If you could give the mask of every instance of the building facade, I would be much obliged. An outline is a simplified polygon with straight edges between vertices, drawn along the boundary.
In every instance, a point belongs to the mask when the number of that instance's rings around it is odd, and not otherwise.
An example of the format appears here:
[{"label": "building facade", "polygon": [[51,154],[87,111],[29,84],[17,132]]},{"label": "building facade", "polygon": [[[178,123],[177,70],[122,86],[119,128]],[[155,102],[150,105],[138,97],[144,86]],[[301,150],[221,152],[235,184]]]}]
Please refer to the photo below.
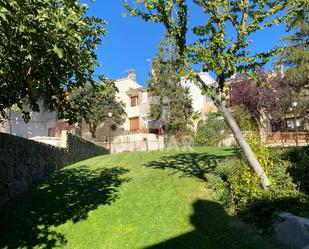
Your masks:
[{"label": "building facade", "polygon": [[[151,119],[150,114],[150,107],[153,99],[150,92],[148,87],[144,87],[136,81],[136,75],[134,70],[131,70],[128,76],[124,78],[117,79],[114,83],[118,90],[116,97],[118,101],[122,101],[125,105],[125,112],[126,114],[124,123],[120,125],[115,124],[112,117],[104,122],[101,122],[98,126],[96,133],[97,139],[98,141],[105,140],[110,136],[116,136],[135,133],[157,133],[157,122]],[[91,139],[91,134],[89,128],[85,122],[83,122],[82,127],[82,136],[87,139]],[[113,123],[115,128],[110,130],[110,127]]]},{"label": "building facade", "polygon": [[[193,111],[197,113],[199,113],[203,116],[208,113],[217,111],[217,109],[214,104],[210,97],[209,97],[202,93],[201,89],[191,80],[190,80],[183,78],[181,82],[183,86],[185,86],[189,88],[190,95],[192,99],[192,103]],[[206,72],[200,72],[199,75],[201,79],[208,87],[212,87],[216,86],[216,81]]]},{"label": "building facade", "polygon": [[24,111],[29,111],[31,119],[27,123],[23,120],[22,116],[22,112],[17,110],[13,110],[12,108],[8,108],[6,112],[7,112],[8,118],[5,122],[0,131],[11,134],[17,136],[28,138],[36,137],[41,136],[53,136],[57,120],[57,116],[56,112],[52,111],[48,111],[43,108],[43,103],[39,103],[40,111],[38,112],[34,112],[26,107]]},{"label": "building facade", "polygon": [[[131,70],[127,78],[116,80],[115,84],[119,91],[118,98],[126,104],[126,111],[127,115],[125,123],[123,124],[123,128],[125,131],[136,132],[157,133],[161,126],[160,122],[152,119],[150,113],[150,109],[151,105],[155,99],[149,87],[144,87],[136,82],[136,76],[134,70]],[[192,103],[193,111],[201,114],[202,117],[204,114],[217,110],[211,99],[203,94],[201,90],[193,81],[183,78],[180,84],[189,88],[190,97],[192,98]],[[207,86],[215,86],[216,82],[207,72],[200,72],[200,76]]]},{"label": "building facade", "polygon": [[0,124],[0,132],[6,133],[17,136],[26,138],[30,138],[53,137],[60,137],[63,130],[70,131],[76,130],[74,125],[70,125],[63,119],[59,120],[58,116],[56,111],[50,111],[45,109],[42,100],[39,104],[40,111],[36,112],[32,111],[29,107],[24,107],[24,110],[29,112],[31,119],[27,122],[25,122],[22,116],[22,112],[18,110],[12,108],[8,108],[6,111],[8,117],[3,124]]},{"label": "building facade", "polygon": [[[126,134],[145,133],[159,133],[162,126],[160,122],[151,118],[150,109],[151,105],[155,100],[155,96],[153,96],[149,87],[143,86],[137,82],[135,71],[131,70],[127,77],[115,80],[115,85],[118,90],[117,98],[125,104],[125,109],[126,115],[125,122],[121,125],[118,126],[116,130],[110,130],[109,125],[112,120],[103,122],[98,126],[97,133],[97,137],[108,137],[109,135],[113,136]],[[201,114],[201,117],[208,112],[216,111],[216,108],[211,100],[206,96],[202,92],[198,86],[193,81],[183,78],[181,82],[183,86],[188,86],[192,101],[193,111]],[[214,79],[206,72],[201,72],[200,76],[207,86],[213,86],[216,84]],[[91,135],[89,129],[85,123],[83,123],[83,136],[89,139]]]},{"label": "building facade", "polygon": [[150,108],[151,104],[154,99],[149,88],[141,85],[136,81],[136,75],[134,71],[135,70],[131,70],[128,77],[116,80],[115,84],[119,92],[117,96],[118,100],[119,100],[125,103],[125,111],[127,115],[124,123],[122,127],[124,131],[136,132],[153,133],[159,128],[157,122],[152,119],[150,115]]},{"label": "building facade", "polygon": [[[112,119],[99,123],[96,134],[98,138],[102,137],[104,139],[110,136],[122,135],[131,133],[159,133],[159,130],[162,126],[160,122],[152,119],[150,113],[150,108],[155,98],[149,88],[141,85],[136,80],[135,70],[131,70],[127,77],[115,80],[115,86],[118,88],[117,99],[125,104],[125,109],[126,115],[124,123],[111,130],[110,125],[114,123]],[[9,118],[0,131],[23,137],[31,138],[36,137],[55,137],[60,136],[62,130],[75,130],[75,126],[81,129],[82,136],[87,139],[91,139],[91,134],[88,125],[84,122],[80,125],[70,126],[63,120],[58,120],[56,111],[52,112],[45,110],[42,103],[40,103],[41,112],[34,112],[30,110],[31,119],[27,124],[23,121],[21,112],[8,110]],[[203,115],[208,112],[214,111],[215,107],[210,99],[206,97],[194,82],[186,79],[182,79],[181,83],[185,86],[189,87],[190,94],[192,101],[193,110]],[[203,72],[199,75],[207,85],[212,86],[215,82],[208,73]]]}]

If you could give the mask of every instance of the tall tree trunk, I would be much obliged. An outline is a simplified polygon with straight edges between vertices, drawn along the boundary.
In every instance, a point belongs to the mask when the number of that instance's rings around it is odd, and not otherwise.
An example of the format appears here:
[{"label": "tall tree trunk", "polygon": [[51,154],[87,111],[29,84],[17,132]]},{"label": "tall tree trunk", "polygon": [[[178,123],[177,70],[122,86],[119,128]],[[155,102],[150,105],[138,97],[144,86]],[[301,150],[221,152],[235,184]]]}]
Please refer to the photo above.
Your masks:
[{"label": "tall tree trunk", "polygon": [[90,122],[89,126],[92,137],[92,139],[95,139],[96,137],[96,133],[97,125],[95,124],[91,124]]},{"label": "tall tree trunk", "polygon": [[12,109],[10,108],[9,107],[8,112],[9,112],[8,119],[9,133],[10,134],[12,134]]},{"label": "tall tree trunk", "polygon": [[0,116],[0,132],[9,133],[7,134],[12,134],[11,116],[11,108],[6,108],[5,111],[6,118],[3,118],[3,120]]},{"label": "tall tree trunk", "polygon": [[77,122],[77,124],[75,130],[75,134],[80,137],[82,137],[82,128],[83,130],[82,123],[83,119],[79,119]]},{"label": "tall tree trunk", "polygon": [[224,103],[222,100],[214,99],[214,102],[218,109],[222,112],[224,117],[230,128],[238,144],[239,145],[248,161],[249,164],[258,176],[259,176],[260,182],[263,188],[266,189],[269,187],[270,183],[268,177],[259,163],[249,145],[246,141],[239,127],[228,108],[226,108]]}]

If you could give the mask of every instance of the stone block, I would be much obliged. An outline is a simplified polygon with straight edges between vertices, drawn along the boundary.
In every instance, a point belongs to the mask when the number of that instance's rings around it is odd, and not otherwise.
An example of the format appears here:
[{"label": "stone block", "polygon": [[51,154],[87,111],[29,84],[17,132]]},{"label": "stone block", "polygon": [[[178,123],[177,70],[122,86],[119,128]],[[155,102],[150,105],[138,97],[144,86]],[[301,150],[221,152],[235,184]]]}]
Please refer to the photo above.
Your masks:
[{"label": "stone block", "polygon": [[279,213],[279,221],[275,226],[275,233],[274,235],[277,240],[283,244],[299,249],[307,248],[309,244],[309,219],[297,216],[290,213],[283,212],[285,213]]}]

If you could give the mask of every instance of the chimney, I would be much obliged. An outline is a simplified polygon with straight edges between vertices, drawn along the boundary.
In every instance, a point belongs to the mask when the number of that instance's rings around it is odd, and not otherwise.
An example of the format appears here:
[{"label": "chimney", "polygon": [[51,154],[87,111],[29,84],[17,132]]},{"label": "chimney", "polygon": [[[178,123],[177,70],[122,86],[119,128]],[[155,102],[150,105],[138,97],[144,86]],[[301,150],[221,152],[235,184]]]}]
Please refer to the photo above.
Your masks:
[{"label": "chimney", "polygon": [[134,69],[131,69],[129,73],[128,78],[133,79],[131,80],[136,81],[136,74]]}]

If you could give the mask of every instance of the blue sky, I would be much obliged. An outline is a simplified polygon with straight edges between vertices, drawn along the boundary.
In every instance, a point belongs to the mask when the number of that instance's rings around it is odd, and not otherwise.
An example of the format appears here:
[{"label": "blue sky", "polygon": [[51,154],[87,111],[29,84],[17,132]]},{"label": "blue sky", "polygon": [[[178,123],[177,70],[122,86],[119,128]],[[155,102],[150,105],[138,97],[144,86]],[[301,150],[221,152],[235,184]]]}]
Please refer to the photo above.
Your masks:
[{"label": "blue sky", "polygon": [[[93,3],[88,3],[90,8],[89,14],[98,16],[108,22],[107,29],[107,36],[103,38],[104,43],[98,50],[98,56],[102,67],[98,69],[98,73],[102,73],[108,77],[114,79],[126,77],[129,69],[136,69],[137,79],[140,84],[145,85],[149,74],[150,63],[146,60],[153,58],[157,51],[157,47],[165,30],[162,25],[143,21],[139,18],[127,17],[123,17],[121,13],[126,13],[122,0],[98,0]],[[283,25],[261,31],[249,38],[253,41],[250,48],[253,52],[265,51],[272,48],[274,45],[279,43],[281,38],[286,35]],[[206,17],[194,8],[195,13],[190,13],[190,22],[195,24],[204,19]],[[270,62],[267,68],[272,67]],[[189,36],[189,41],[193,38]]]}]

